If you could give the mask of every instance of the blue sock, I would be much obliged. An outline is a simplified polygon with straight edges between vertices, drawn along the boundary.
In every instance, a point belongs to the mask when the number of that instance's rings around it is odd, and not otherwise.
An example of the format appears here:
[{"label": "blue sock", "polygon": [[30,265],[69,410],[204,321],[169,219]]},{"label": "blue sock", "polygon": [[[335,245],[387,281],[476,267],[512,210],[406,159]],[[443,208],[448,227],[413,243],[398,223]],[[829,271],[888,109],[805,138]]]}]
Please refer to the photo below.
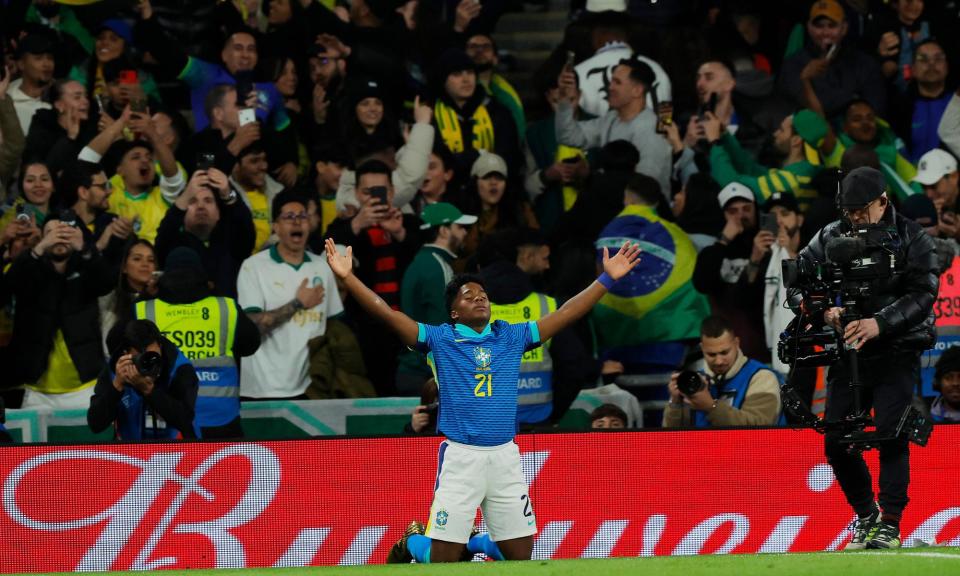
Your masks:
[{"label": "blue sock", "polygon": [[496,543],[490,539],[489,534],[479,534],[469,539],[467,546],[468,551],[474,554],[482,553],[494,560],[504,561],[505,559]]},{"label": "blue sock", "polygon": [[416,561],[418,563],[430,563],[430,552],[432,540],[424,535],[415,534],[408,537],[407,544],[408,550]]}]

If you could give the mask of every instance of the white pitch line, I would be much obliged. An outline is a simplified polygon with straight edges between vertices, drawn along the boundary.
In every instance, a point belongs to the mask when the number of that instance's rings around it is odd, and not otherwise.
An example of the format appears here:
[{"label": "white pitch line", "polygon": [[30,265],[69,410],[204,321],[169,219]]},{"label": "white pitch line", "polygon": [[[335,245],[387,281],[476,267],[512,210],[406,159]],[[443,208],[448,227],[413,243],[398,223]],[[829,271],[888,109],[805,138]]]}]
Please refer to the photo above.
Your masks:
[{"label": "white pitch line", "polygon": [[916,553],[911,553],[904,555],[911,557],[919,557],[940,558],[960,560],[960,555],[954,554],[943,553],[933,552],[918,552]]}]

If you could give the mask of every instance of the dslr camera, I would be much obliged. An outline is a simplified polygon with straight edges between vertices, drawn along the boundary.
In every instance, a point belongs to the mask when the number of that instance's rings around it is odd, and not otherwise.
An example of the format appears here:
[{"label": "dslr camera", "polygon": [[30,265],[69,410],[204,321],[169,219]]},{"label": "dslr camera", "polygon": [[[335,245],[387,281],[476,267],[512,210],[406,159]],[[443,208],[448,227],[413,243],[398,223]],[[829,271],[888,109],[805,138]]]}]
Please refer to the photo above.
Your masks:
[{"label": "dslr camera", "polygon": [[704,389],[711,384],[711,380],[708,375],[689,370],[685,370],[680,372],[677,378],[677,385],[678,389],[685,397],[689,397]]},{"label": "dslr camera", "polygon": [[138,372],[143,376],[155,379],[159,378],[163,364],[162,357],[159,353],[152,351],[146,351],[133,356],[133,362]]}]

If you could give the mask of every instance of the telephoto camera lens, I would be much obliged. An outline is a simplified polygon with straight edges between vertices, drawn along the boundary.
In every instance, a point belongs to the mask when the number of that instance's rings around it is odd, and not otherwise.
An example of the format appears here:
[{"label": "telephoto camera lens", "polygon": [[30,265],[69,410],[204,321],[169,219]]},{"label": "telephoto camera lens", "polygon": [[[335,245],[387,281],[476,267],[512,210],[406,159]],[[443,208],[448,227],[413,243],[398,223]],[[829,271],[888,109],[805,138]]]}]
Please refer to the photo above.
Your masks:
[{"label": "telephoto camera lens", "polygon": [[686,370],[679,373],[677,380],[677,386],[680,392],[685,396],[691,396],[705,387],[705,383],[699,374],[693,371]]},{"label": "telephoto camera lens", "polygon": [[146,377],[150,377],[155,378],[159,377],[162,367],[162,357],[158,352],[148,351],[134,357],[134,364],[140,374]]}]

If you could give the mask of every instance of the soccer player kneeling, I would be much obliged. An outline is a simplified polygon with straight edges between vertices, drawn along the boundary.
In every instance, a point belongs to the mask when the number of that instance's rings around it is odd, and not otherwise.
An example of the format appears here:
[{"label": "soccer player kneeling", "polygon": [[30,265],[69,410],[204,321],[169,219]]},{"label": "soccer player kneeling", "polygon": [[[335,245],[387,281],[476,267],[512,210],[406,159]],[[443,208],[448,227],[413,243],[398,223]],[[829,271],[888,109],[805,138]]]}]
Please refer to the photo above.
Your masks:
[{"label": "soccer player kneeling", "polygon": [[[531,558],[536,522],[522,470],[519,448],[513,441],[516,430],[517,383],[522,356],[586,314],[615,283],[637,266],[640,250],[637,245],[625,244],[613,258],[604,249],[604,274],[554,312],[534,322],[512,324],[499,320],[490,324],[490,305],[480,277],[458,275],[446,288],[446,303],[451,322],[440,326],[423,325],[391,308],[352,274],[352,251],[350,247],[341,255],[331,239],[326,240],[328,264],[357,302],[397,333],[404,344],[429,354],[438,381],[440,407],[437,429],[447,438],[440,444],[435,492],[428,523],[422,536],[418,526],[411,525],[391,556],[400,561],[451,562],[460,560],[465,548],[470,553],[482,552],[495,559],[521,560]],[[477,508],[481,507],[490,535],[471,536]]]}]

